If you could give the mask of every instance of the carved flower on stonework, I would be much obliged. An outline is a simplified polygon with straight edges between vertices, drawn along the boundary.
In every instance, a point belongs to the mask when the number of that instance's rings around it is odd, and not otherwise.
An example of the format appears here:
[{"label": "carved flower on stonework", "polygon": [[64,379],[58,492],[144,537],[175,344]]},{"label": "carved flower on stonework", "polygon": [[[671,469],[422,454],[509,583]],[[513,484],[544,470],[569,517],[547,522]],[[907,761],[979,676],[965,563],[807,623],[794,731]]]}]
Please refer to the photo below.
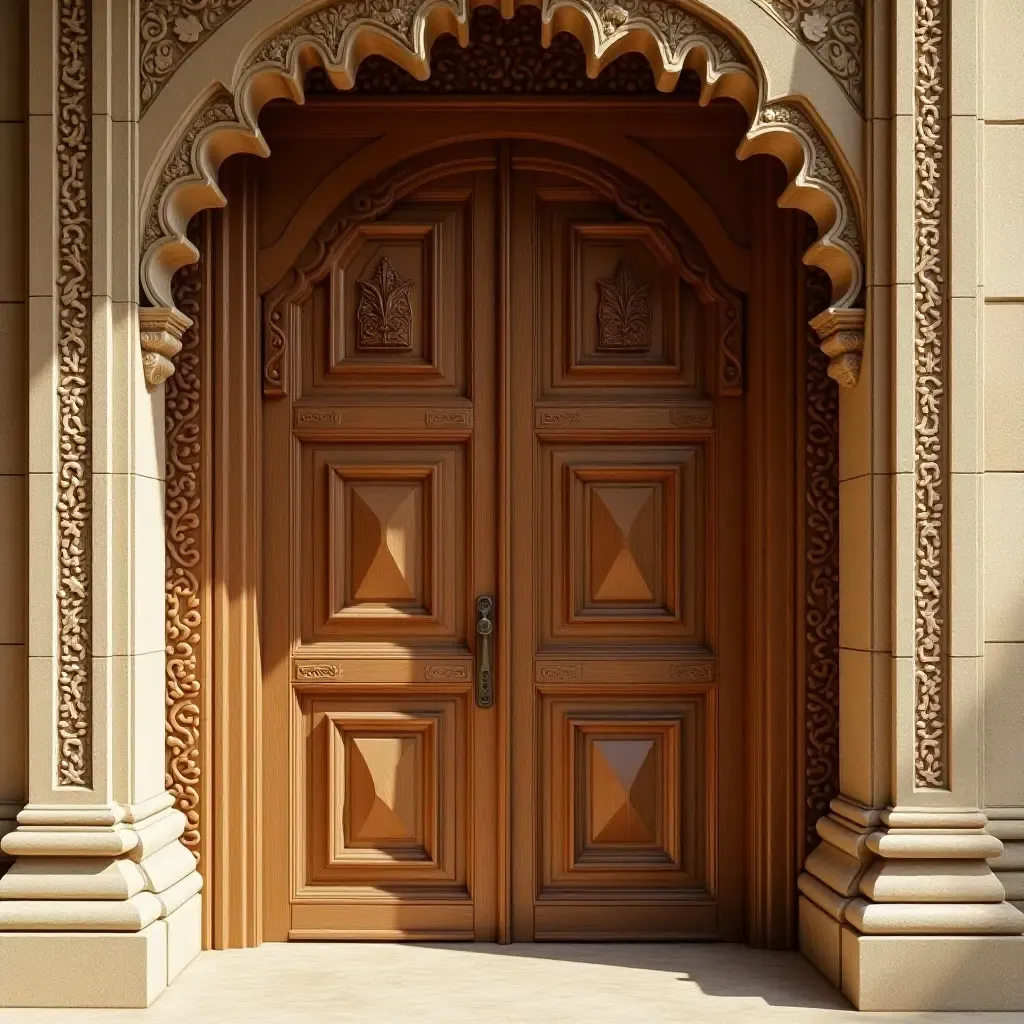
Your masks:
[{"label": "carved flower on stonework", "polygon": [[830,18],[820,10],[806,13],[801,22],[802,31],[807,40],[813,43],[818,43],[827,37],[830,25]]},{"label": "carved flower on stonework", "polygon": [[195,43],[199,38],[203,30],[202,24],[193,13],[183,17],[179,17],[174,21],[173,30],[181,42],[186,44]]},{"label": "carved flower on stonework", "polygon": [[611,4],[602,12],[602,21],[607,34],[611,35],[620,28],[627,22],[629,15],[627,10],[618,4]]},{"label": "carved flower on stonework", "polygon": [[409,24],[409,15],[406,9],[399,5],[395,5],[381,14],[381,19],[384,24],[399,31],[405,32]]}]

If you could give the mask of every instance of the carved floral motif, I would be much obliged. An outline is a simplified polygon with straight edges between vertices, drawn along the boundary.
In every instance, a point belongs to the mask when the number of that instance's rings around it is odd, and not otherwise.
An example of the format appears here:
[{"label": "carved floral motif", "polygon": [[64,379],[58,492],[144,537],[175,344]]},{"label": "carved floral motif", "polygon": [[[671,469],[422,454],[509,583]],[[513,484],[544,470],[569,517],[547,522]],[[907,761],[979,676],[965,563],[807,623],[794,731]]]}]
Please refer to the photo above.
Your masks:
[{"label": "carved floral motif", "polygon": [[864,49],[865,19],[864,0],[758,0],[762,5],[773,11],[786,26],[815,56],[828,70],[839,83],[859,110],[863,110],[864,98]]},{"label": "carved floral motif", "polygon": [[920,788],[944,788],[947,784],[946,744],[947,640],[948,483],[944,447],[947,425],[946,347],[948,294],[948,225],[946,80],[949,73],[943,58],[944,38],[949,26],[947,0],[915,0],[915,162],[916,186],[914,207],[915,281],[915,638],[916,736],[915,785]]},{"label": "carved floral motif", "polygon": [[612,277],[597,282],[600,298],[598,309],[598,330],[597,349],[601,351],[615,351],[648,352],[651,346],[651,312],[648,296],[653,286],[650,282],[642,281],[628,259],[623,258],[619,261]]},{"label": "carved floral motif", "polygon": [[356,347],[362,350],[410,350],[412,346],[412,310],[409,297],[413,284],[413,280],[400,277],[388,257],[383,257],[378,263],[372,279],[362,279],[357,282],[360,290],[360,299],[356,313],[358,333]]},{"label": "carved floral motif", "polygon": [[92,259],[91,152],[92,132],[90,3],[86,0],[60,0],[58,10],[58,61],[56,118],[57,202],[57,449],[57,524],[58,560],[56,601],[58,637],[57,784],[61,787],[91,786],[91,623],[91,439]]},{"label": "carved floral motif", "polygon": [[192,320],[192,326],[183,332],[176,373],[167,381],[165,396],[166,443],[166,788],[175,798],[177,808],[185,814],[187,823],[181,841],[200,859],[200,812],[202,769],[201,710],[203,631],[200,563],[203,551],[203,521],[202,464],[209,455],[202,449],[202,386],[206,370],[202,358],[200,324],[203,253],[199,262],[184,269],[175,279],[175,298],[179,308]]},{"label": "carved floral motif", "polygon": [[193,49],[208,38],[219,27],[250,0],[142,0],[140,7],[140,85],[142,112],[146,111],[169,79]]}]

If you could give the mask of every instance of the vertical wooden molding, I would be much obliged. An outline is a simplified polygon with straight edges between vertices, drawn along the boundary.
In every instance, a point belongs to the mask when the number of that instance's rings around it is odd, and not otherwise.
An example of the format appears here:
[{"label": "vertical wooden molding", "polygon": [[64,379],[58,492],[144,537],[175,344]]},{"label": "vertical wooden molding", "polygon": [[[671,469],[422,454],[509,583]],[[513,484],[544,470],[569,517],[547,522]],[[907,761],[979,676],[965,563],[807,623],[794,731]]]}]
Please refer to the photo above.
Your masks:
[{"label": "vertical wooden molding", "polygon": [[56,597],[58,638],[57,787],[90,787],[92,783],[91,560],[92,501],[91,486],[92,260],[91,147],[92,137],[91,88],[92,51],[90,0],[60,0],[58,11],[58,45],[56,119],[57,145],[57,255],[56,282],[58,309],[57,360],[57,515],[58,571]]},{"label": "vertical wooden molding", "polygon": [[914,346],[915,402],[914,446],[915,452],[915,788],[943,789],[948,787],[948,690],[949,660],[948,629],[948,390],[947,386],[948,284],[948,144],[949,126],[947,92],[948,64],[946,54],[949,19],[948,0],[915,0],[915,108],[914,115],[916,192],[914,201],[915,327]]},{"label": "vertical wooden molding", "polygon": [[242,162],[229,169],[225,177],[226,209],[216,216],[212,276],[215,299],[208,378],[218,390],[211,414],[211,490],[212,568],[210,621],[212,713],[216,725],[208,759],[217,789],[210,792],[212,904],[212,945],[216,948],[235,948],[259,945],[262,934],[261,871],[261,779],[262,766],[260,641],[258,623],[258,585],[261,563],[261,494],[259,298],[255,281],[255,188],[250,164]]}]

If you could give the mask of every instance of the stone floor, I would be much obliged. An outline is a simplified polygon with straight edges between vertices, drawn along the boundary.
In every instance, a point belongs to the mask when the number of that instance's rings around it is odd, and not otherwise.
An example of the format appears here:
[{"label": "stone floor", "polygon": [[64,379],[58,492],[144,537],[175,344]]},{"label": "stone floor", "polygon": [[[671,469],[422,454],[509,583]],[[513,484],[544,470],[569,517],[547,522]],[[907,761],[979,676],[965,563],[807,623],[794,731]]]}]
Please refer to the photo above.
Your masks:
[{"label": "stone floor", "polygon": [[532,1024],[637,1024],[774,1021],[801,1022],[875,1021],[1024,1022],[1024,1014],[857,1014],[798,954],[765,952],[729,945],[474,945],[268,944],[254,950],[204,953],[149,1010],[0,1010],[0,1023],[70,1022],[225,1024],[237,1021],[246,1024],[328,1024],[357,1021],[361,1024],[456,1024],[460,1022]]}]

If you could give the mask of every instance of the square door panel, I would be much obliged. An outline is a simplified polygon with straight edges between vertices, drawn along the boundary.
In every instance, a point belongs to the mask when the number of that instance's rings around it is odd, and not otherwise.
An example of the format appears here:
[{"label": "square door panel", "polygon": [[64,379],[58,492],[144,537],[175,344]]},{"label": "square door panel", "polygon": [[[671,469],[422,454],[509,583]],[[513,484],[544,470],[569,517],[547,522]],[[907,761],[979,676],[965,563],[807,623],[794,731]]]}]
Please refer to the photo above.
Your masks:
[{"label": "square door panel", "polygon": [[703,697],[646,703],[613,697],[599,703],[545,696],[542,727],[544,734],[542,760],[545,885],[553,888],[684,889],[705,893],[704,856],[708,832],[704,794],[705,721]]},{"label": "square door panel", "polygon": [[337,446],[311,447],[305,451],[303,500],[307,511],[299,516],[309,527],[302,540],[302,556],[296,584],[306,619],[304,633],[308,639],[456,638],[465,635],[461,621],[466,527],[465,456],[463,446]]},{"label": "square door panel", "polygon": [[463,772],[466,744],[464,699],[460,697],[414,699],[384,696],[368,700],[310,695],[304,697],[302,722],[307,760],[303,771],[301,845],[305,847],[305,885],[455,884],[464,870],[464,859],[458,847],[465,828]]},{"label": "square door panel", "polygon": [[339,387],[352,397],[361,389],[442,389],[448,392],[465,392],[469,328],[468,271],[465,243],[469,203],[419,203],[408,201],[384,221],[363,225],[351,232],[338,251],[327,279],[316,284],[301,307],[300,318],[307,364],[306,377],[315,396]]},{"label": "square door panel", "polygon": [[546,619],[548,640],[634,638],[689,644],[702,640],[705,572],[704,559],[704,454],[702,446],[549,446],[542,448],[546,484],[539,507],[541,542],[546,551],[538,571],[550,577],[537,583],[548,605]]},{"label": "square door panel", "polygon": [[684,279],[674,244],[659,227],[618,220],[615,210],[598,203],[546,200],[540,193],[541,263],[538,268],[538,288],[547,298],[540,306],[546,319],[540,334],[540,362],[547,367],[547,389],[582,388],[621,389],[663,387],[697,389],[705,328],[703,308],[691,285]]}]

